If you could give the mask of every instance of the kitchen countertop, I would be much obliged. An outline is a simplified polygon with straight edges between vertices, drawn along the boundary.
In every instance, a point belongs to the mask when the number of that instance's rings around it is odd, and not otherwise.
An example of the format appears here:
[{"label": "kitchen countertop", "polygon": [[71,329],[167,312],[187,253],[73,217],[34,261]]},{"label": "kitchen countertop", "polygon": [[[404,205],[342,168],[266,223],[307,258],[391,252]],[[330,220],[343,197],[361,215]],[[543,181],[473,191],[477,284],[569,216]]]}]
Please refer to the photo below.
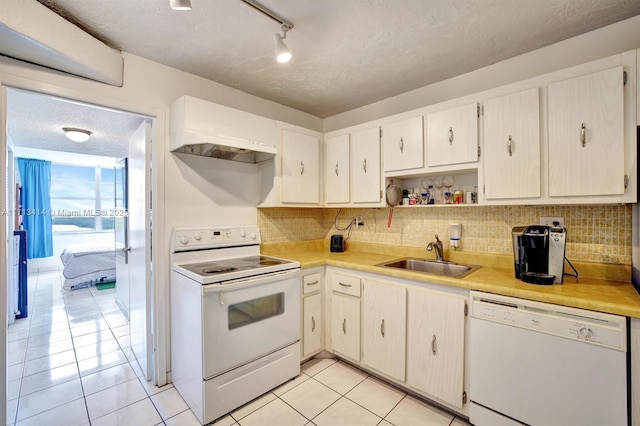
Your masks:
[{"label": "kitchen countertop", "polygon": [[462,278],[445,277],[418,272],[374,266],[381,263],[404,257],[432,258],[433,254],[423,249],[363,243],[350,243],[347,250],[342,253],[331,253],[324,239],[305,242],[274,244],[264,244],[261,249],[263,254],[281,257],[299,261],[303,269],[318,266],[334,266],[395,277],[480,291],[607,313],[640,318],[640,296],[630,282],[630,267],[626,265],[593,264],[573,262],[580,273],[579,278],[565,276],[563,284],[545,285],[537,285],[525,283],[513,277],[512,256],[462,252],[445,253],[445,258],[454,262],[481,265],[480,269]]}]

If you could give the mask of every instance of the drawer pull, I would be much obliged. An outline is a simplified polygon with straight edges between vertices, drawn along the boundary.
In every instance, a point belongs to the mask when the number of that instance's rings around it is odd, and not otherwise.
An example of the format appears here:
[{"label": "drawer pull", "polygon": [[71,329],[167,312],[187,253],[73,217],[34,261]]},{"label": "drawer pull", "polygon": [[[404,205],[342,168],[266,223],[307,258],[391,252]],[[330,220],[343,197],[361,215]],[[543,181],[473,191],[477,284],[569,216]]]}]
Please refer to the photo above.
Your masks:
[{"label": "drawer pull", "polygon": [[352,286],[351,284],[347,284],[342,282],[337,283],[341,286],[349,288],[349,287],[353,287]]},{"label": "drawer pull", "polygon": [[315,281],[306,283],[307,286],[317,285],[320,282],[317,280]]}]

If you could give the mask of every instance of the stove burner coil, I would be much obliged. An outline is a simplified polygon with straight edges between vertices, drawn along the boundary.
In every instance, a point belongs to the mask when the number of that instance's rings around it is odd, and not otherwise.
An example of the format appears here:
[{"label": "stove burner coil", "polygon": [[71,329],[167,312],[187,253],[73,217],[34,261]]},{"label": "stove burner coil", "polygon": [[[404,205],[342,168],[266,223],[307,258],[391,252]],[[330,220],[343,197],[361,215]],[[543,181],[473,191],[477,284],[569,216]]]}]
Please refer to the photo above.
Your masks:
[{"label": "stove burner coil", "polygon": [[215,267],[211,267],[205,268],[201,271],[206,274],[211,274],[222,273],[231,272],[236,270],[238,269],[234,267],[230,267],[219,266]]}]

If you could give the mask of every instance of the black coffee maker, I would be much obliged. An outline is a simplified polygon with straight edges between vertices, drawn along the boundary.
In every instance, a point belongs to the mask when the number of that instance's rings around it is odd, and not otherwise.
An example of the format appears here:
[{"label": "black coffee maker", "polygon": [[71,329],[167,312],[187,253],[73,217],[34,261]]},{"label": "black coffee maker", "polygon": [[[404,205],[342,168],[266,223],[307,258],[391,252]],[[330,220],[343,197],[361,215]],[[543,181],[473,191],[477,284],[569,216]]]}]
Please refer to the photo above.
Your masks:
[{"label": "black coffee maker", "polygon": [[512,231],[514,250],[514,262],[515,276],[525,282],[536,284],[563,283],[566,231],[564,227],[551,227],[543,225],[531,225],[526,227],[515,227]]}]

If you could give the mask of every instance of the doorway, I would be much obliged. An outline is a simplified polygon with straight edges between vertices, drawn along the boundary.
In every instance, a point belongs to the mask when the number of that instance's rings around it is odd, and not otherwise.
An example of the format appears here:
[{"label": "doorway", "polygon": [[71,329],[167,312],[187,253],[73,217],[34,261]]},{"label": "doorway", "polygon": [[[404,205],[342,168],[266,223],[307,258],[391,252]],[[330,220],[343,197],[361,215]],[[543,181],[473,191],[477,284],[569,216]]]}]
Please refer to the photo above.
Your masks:
[{"label": "doorway", "polygon": [[[61,294],[61,299],[81,299],[70,289],[64,290],[65,273],[59,254],[69,245],[110,245],[115,254],[115,215],[130,213],[118,209],[110,194],[115,190],[115,166],[118,160],[134,155],[141,170],[136,172],[143,177],[138,193],[142,193],[144,205],[137,210],[138,225],[137,248],[139,253],[137,265],[141,266],[134,272],[143,286],[136,306],[145,312],[136,316],[145,322],[136,326],[145,330],[151,330],[150,306],[151,296],[151,212],[150,207],[151,169],[150,129],[152,120],[148,117],[9,87],[6,91],[7,121],[7,140],[13,156],[48,161],[57,169],[56,179],[52,178],[52,195],[56,203],[48,210],[52,220],[52,256],[28,259],[30,277],[54,277],[59,272],[59,289],[54,285],[44,291]],[[18,350],[17,354],[8,353],[11,361],[24,355],[23,365],[29,352],[29,332],[10,333],[13,327],[31,329],[20,324],[30,322],[37,312],[32,310],[31,317],[19,319],[6,335],[25,336],[24,342],[7,345]],[[25,212],[20,208],[14,185],[23,186],[19,173],[14,173],[18,180],[7,189],[6,212]],[[63,127],[83,128],[91,132],[88,143],[70,142],[64,137]],[[138,362],[144,369],[143,374],[148,380],[152,373],[149,360],[152,351],[130,351],[135,358],[145,357]],[[37,327],[53,332],[60,326],[55,320],[54,313],[37,318]],[[75,281],[76,289],[91,288],[91,294],[100,295],[96,300],[105,299],[104,294],[95,292],[101,277],[84,283]],[[7,220],[7,236],[22,227],[24,222],[18,220]],[[16,254],[8,245],[6,264],[11,265]],[[146,333],[138,333],[146,348],[152,344]],[[75,171],[71,178],[62,175],[61,170],[65,172]],[[92,171],[94,178],[84,180],[78,176],[90,175]],[[54,183],[63,189],[54,194]],[[93,197],[87,194],[93,185]],[[120,282],[121,287],[128,286],[128,282]],[[144,134],[141,140],[139,133],[141,127]],[[31,293],[31,303],[35,298],[35,293]],[[27,293],[31,283],[27,279]],[[70,326],[72,318],[68,316],[67,320]],[[31,244],[41,244],[37,240]]]}]

